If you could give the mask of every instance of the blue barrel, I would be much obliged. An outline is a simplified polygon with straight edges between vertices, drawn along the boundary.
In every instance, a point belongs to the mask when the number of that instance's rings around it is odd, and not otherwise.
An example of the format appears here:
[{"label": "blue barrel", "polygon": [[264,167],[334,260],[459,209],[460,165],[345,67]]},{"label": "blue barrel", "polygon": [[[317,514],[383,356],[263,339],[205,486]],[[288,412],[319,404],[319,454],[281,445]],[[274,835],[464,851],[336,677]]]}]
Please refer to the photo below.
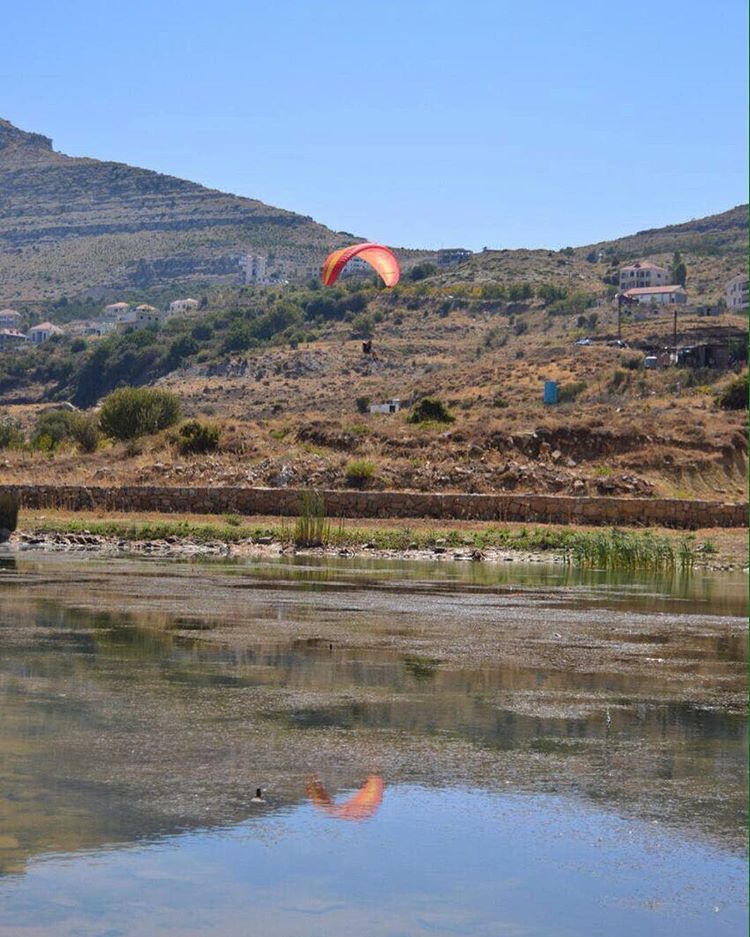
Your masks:
[{"label": "blue barrel", "polygon": [[543,400],[545,405],[553,405],[558,403],[558,385],[557,381],[551,380],[547,380],[544,384],[544,393]]}]

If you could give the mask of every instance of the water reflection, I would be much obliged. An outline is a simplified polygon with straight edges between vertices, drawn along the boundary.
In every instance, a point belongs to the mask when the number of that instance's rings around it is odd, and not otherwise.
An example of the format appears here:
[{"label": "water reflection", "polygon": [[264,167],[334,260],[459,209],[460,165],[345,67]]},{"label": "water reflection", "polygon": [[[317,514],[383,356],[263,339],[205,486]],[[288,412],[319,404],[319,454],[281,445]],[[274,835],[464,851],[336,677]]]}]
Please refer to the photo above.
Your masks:
[{"label": "water reflection", "polygon": [[[185,831],[245,823],[260,825],[310,802],[323,814],[340,819],[380,818],[384,776],[391,791],[410,783],[437,791],[464,786],[489,792],[523,791],[564,793],[630,816],[666,821],[685,833],[741,850],[745,797],[746,727],[744,715],[710,703],[710,689],[743,686],[748,636],[718,618],[681,619],[665,594],[669,615],[647,615],[637,599],[638,614],[618,611],[626,587],[619,584],[600,618],[601,597],[570,591],[566,615],[591,621],[591,643],[597,653],[609,647],[611,666],[592,667],[578,655],[584,642],[559,642],[554,629],[565,628],[549,609],[565,595],[506,586],[512,603],[495,588],[468,588],[457,581],[431,583],[415,570],[414,587],[393,585],[383,570],[366,570],[361,581],[351,570],[268,569],[220,572],[235,587],[219,592],[214,574],[201,567],[113,566],[106,579],[85,565],[69,580],[37,562],[0,590],[0,873],[23,872],[35,856],[158,839]],[[520,642],[554,647],[544,667],[524,659],[510,639],[516,627]],[[620,667],[618,654],[643,655],[647,667]],[[482,652],[456,657],[453,652],[470,635]],[[318,575],[325,588],[311,593],[296,577]],[[127,594],[129,613],[106,609]],[[261,810],[251,793],[263,787]],[[322,633],[304,633],[311,621]]]},{"label": "water reflection", "polygon": [[384,790],[384,783],[382,777],[375,775],[369,775],[359,790],[342,803],[335,803],[317,776],[311,776],[308,780],[306,787],[306,793],[308,798],[314,806],[330,817],[341,820],[360,821],[371,817],[376,813],[382,802]]}]

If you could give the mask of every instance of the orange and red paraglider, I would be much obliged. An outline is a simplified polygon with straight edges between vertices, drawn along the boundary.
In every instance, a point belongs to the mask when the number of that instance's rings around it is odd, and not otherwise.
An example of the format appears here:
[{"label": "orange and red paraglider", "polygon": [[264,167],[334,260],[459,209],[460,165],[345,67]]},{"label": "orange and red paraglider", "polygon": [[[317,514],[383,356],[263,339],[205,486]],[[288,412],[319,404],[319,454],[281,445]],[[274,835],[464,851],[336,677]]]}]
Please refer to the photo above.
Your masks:
[{"label": "orange and red paraglider", "polygon": [[343,803],[339,804],[334,803],[318,778],[313,776],[309,778],[306,787],[307,796],[315,806],[336,819],[351,820],[361,820],[369,818],[376,812],[382,801],[384,789],[384,783],[382,777],[375,775],[369,775],[362,786],[353,796]]},{"label": "orange and red paraglider", "polygon": [[322,280],[325,286],[333,285],[348,262],[356,257],[369,263],[380,276],[388,288],[394,286],[398,283],[400,276],[400,269],[397,259],[391,250],[383,245],[367,242],[336,250],[327,257],[322,269]]}]

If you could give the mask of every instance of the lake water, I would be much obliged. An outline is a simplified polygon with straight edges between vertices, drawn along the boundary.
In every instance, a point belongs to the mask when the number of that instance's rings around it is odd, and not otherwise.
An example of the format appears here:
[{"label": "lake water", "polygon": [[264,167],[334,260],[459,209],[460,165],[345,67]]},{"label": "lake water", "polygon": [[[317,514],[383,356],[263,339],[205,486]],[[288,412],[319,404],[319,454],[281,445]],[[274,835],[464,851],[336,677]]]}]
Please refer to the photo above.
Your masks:
[{"label": "lake water", "polygon": [[178,562],[34,555],[0,556],[0,935],[94,937],[215,934],[341,937],[379,935],[560,935],[738,935],[746,933],[746,585],[742,576],[638,579],[581,573],[563,567],[382,561]]}]

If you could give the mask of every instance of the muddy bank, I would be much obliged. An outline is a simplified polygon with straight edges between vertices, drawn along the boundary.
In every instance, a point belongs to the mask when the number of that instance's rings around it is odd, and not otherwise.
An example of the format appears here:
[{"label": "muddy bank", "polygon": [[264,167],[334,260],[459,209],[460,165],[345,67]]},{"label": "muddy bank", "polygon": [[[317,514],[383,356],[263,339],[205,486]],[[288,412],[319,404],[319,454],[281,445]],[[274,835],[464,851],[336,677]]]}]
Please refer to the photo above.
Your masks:
[{"label": "muddy bank", "polygon": [[[398,559],[406,561],[456,561],[460,562],[568,564],[570,560],[560,551],[553,549],[540,551],[484,546],[479,548],[467,543],[461,546],[451,545],[446,538],[438,538],[432,546],[414,544],[404,549],[379,547],[375,542],[364,539],[359,543],[351,542],[345,546],[333,546],[300,548],[271,535],[236,540],[208,539],[174,535],[152,539],[134,539],[130,537],[107,536],[84,529],[73,532],[22,530],[12,535],[5,548],[14,551],[60,552],[184,558],[233,558],[264,559],[283,557],[306,556],[325,558],[341,558]],[[696,569],[710,571],[730,571],[746,567],[746,558],[733,549],[704,549],[704,545],[698,545],[692,566]]]}]

